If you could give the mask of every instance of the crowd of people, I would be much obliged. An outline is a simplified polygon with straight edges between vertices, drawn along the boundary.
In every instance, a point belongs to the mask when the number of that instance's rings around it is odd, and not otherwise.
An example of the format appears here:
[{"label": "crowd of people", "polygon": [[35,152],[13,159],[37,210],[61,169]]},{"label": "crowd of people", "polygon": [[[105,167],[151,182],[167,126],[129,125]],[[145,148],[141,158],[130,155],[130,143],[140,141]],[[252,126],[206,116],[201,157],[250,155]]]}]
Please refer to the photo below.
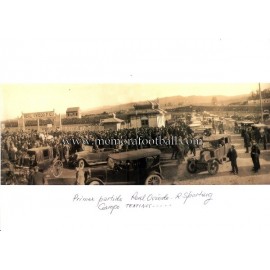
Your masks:
[{"label": "crowd of people", "polygon": [[[260,144],[264,145],[263,146],[264,150],[267,150],[267,143],[270,142],[270,133],[268,128],[261,128],[251,127],[246,126],[248,127],[243,127],[240,131],[242,138],[243,136],[243,141],[245,149],[246,149],[245,153],[249,154],[250,152],[250,156],[252,160],[253,166],[252,170],[255,174],[256,173],[261,169],[260,162],[260,157],[261,151],[259,145]],[[237,158],[237,152],[234,145],[232,145],[232,146],[228,152],[227,156],[229,159],[231,163],[232,170],[231,172],[235,174],[238,174]]]},{"label": "crowd of people", "polygon": [[[53,148],[53,153],[54,157],[58,156],[61,160],[65,160],[66,156],[74,153],[83,150],[83,142],[84,140],[95,147],[99,148],[108,147],[115,147],[113,148],[121,147],[123,151],[127,151],[144,147],[151,147],[148,145],[125,145],[125,141],[138,138],[150,140],[151,139],[155,140],[156,138],[165,139],[169,139],[173,136],[183,140],[194,137],[192,131],[184,122],[175,127],[147,128],[112,130],[94,131],[53,131],[41,133],[35,130],[28,132],[24,131],[10,132],[3,132],[1,135],[1,149],[2,159],[7,159],[12,162],[18,162],[25,151],[31,148],[46,146],[49,146]],[[96,145],[96,141],[113,141],[113,139],[122,141],[124,145]],[[64,144],[63,142],[72,140],[73,139],[79,143]]]},{"label": "crowd of people", "polygon": [[[43,132],[39,132],[35,130],[27,131],[19,131],[15,132],[5,131],[1,133],[1,159],[10,161],[14,164],[20,165],[22,158],[28,149],[46,146],[52,147],[53,151],[53,157],[58,158],[62,161],[68,163],[68,157],[73,154],[84,149],[83,141],[85,140],[95,148],[101,148],[105,147],[112,148],[119,148],[120,151],[127,151],[145,147],[153,147],[150,145],[133,145],[125,144],[125,141],[138,138],[145,139],[149,141],[157,138],[169,140],[171,137],[178,138],[181,143],[174,145],[165,145],[165,147],[170,148],[171,154],[171,159],[176,159],[181,163],[189,153],[196,156],[196,150],[198,145],[193,144],[195,135],[192,129],[184,122],[180,121],[175,125],[158,128],[154,127],[113,130],[93,131],[59,131],[61,130]],[[266,142],[270,142],[270,133],[265,130],[258,129],[250,127],[242,130],[241,135],[243,136],[244,144],[247,153],[251,152],[251,157],[254,165],[253,169],[256,173],[260,168],[260,164],[259,160],[260,152],[259,143],[263,143],[266,150]],[[237,151],[234,146],[228,153],[227,157],[230,159],[232,166],[232,172],[238,175],[237,158]],[[121,145],[97,145],[96,140],[103,141],[118,140],[124,143]],[[79,143],[66,144],[65,141],[72,141],[77,140]],[[188,139],[189,143],[183,143]]]},{"label": "crowd of people", "polygon": [[254,141],[258,144],[263,144],[264,149],[265,151],[267,147],[267,143],[270,142],[270,133],[268,128],[262,128],[246,127],[241,130],[241,136],[242,136],[244,141],[244,145],[246,149],[246,153],[249,153],[249,147],[251,147],[251,142]]}]

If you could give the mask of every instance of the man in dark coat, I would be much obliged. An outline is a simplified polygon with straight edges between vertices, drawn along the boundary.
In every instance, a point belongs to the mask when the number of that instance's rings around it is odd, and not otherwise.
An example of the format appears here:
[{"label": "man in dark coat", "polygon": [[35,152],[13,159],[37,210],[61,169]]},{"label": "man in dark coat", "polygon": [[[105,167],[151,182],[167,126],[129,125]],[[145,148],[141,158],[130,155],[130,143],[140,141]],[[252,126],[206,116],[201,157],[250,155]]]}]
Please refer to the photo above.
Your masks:
[{"label": "man in dark coat", "polygon": [[250,136],[247,130],[246,132],[245,130],[244,135],[244,145],[246,149],[246,153],[249,153],[250,141]]},{"label": "man in dark coat", "polygon": [[236,146],[232,145],[227,154],[227,156],[229,159],[231,163],[232,170],[231,173],[238,174],[237,158],[237,150],[236,152],[235,147]]},{"label": "man in dark coat", "polygon": [[252,161],[254,166],[252,170],[256,173],[257,173],[260,168],[260,160],[259,162],[260,151],[259,147],[255,141],[252,141],[251,154]]},{"label": "man in dark coat", "polygon": [[39,167],[37,166],[35,167],[34,168],[34,172],[30,177],[28,184],[31,185],[42,185],[47,184],[47,181],[44,174],[41,172],[39,172]]},{"label": "man in dark coat", "polygon": [[1,160],[9,160],[9,156],[7,151],[6,150],[3,146],[2,144],[1,146]]}]

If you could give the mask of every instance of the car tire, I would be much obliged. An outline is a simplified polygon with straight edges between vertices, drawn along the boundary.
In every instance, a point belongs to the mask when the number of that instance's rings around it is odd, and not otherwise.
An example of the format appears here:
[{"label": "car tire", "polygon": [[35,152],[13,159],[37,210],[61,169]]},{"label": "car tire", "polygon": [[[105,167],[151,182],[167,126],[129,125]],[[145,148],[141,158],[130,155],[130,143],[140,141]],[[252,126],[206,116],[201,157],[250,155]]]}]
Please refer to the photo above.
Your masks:
[{"label": "car tire", "polygon": [[207,169],[209,174],[212,175],[218,174],[217,173],[219,169],[219,163],[215,160],[213,161],[208,163]]},{"label": "car tire", "polygon": [[162,180],[160,176],[156,174],[152,174],[148,176],[145,181],[145,185],[160,185]]},{"label": "car tire", "polygon": [[62,174],[63,170],[63,163],[59,160],[58,160],[54,162],[53,167],[52,174],[53,172],[54,177],[58,177]]},{"label": "car tire", "polygon": [[193,174],[197,172],[197,167],[195,161],[188,161],[187,166],[187,170],[188,172]]},{"label": "car tire", "polygon": [[104,183],[98,178],[92,178],[89,183],[89,185],[104,185]]}]

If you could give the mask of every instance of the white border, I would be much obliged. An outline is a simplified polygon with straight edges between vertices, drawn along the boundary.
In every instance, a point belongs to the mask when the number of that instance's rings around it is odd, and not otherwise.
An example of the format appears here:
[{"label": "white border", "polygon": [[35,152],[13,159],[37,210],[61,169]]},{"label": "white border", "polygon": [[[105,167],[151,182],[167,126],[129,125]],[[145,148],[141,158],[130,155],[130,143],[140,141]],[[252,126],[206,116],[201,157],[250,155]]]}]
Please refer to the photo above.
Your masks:
[{"label": "white border", "polygon": [[[0,34],[0,75],[2,83],[50,83],[141,82],[269,82],[270,45],[268,5],[263,1],[161,1],[29,1],[1,1]],[[88,267],[96,269],[136,269],[140,268],[161,269],[255,269],[269,269],[268,251],[269,235],[269,186],[218,187],[208,187],[215,192],[216,200],[207,208],[197,205],[165,211],[132,213],[110,217],[100,215],[88,208],[71,206],[68,200],[75,189],[68,187],[50,187],[45,189],[36,187],[1,187],[1,225],[4,229],[0,232],[1,264],[5,269],[47,269],[52,268],[83,269]],[[117,191],[125,193],[128,187],[120,187]]]}]

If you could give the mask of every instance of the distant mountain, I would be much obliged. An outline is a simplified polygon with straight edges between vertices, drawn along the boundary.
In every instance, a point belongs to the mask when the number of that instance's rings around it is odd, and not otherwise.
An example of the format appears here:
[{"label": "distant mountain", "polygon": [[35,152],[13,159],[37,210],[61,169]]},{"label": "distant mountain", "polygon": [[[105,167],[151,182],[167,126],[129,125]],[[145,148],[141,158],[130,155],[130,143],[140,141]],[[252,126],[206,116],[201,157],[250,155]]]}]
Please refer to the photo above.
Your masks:
[{"label": "distant mountain", "polygon": [[[244,94],[246,95],[228,96],[219,95],[215,96],[190,96],[185,97],[181,96],[175,96],[169,97],[159,98],[159,103],[161,108],[165,109],[177,107],[182,106],[196,105],[198,106],[202,105],[203,106],[207,106],[212,105],[212,101],[213,97],[217,98],[216,99],[217,105],[228,105],[231,103],[237,103],[246,101],[250,94]],[[120,111],[126,111],[132,108],[137,103],[142,101],[137,101],[139,102],[134,102],[116,105],[99,107],[93,109],[82,111],[82,115],[93,114],[99,114],[105,112],[110,113]]]},{"label": "distant mountain", "polygon": [[162,98],[158,99],[161,106],[170,107],[180,106],[191,105],[212,105],[212,101],[213,97],[215,97],[217,102],[217,105],[227,105],[234,102],[243,102],[247,100],[248,94],[247,95],[229,96],[223,96],[219,95],[215,96],[194,96],[196,95],[186,97],[178,96]]}]

